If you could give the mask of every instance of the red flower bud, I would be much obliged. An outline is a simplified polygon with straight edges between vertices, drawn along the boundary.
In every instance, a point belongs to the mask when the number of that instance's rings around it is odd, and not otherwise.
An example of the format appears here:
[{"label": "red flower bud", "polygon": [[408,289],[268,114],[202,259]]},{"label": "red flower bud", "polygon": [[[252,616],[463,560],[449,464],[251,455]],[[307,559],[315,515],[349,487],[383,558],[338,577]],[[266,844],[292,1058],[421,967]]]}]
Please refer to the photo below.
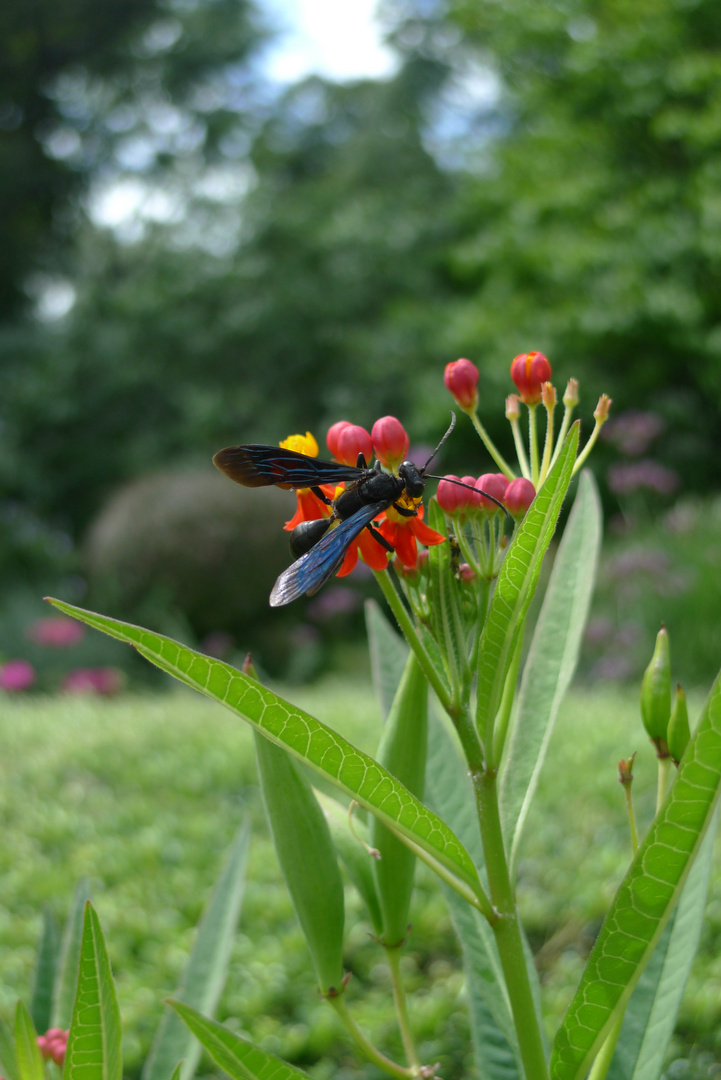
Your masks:
[{"label": "red flower bud", "polygon": [[444,384],[454,398],[459,407],[465,411],[474,411],[478,400],[477,388],[479,373],[477,367],[469,360],[462,358],[456,361],[447,363],[444,374]]},{"label": "red flower bud", "polygon": [[530,480],[520,477],[510,482],[507,487],[503,499],[505,505],[509,512],[514,518],[519,519],[523,517],[530,506],[536,494],[534,486]]},{"label": "red flower bud", "polygon": [[45,1034],[37,1037],[37,1044],[43,1057],[47,1060],[53,1060],[57,1065],[62,1066],[64,1062],[66,1051],[69,1031],[57,1028],[50,1028]]},{"label": "red flower bud", "polygon": [[[345,422],[341,422],[329,430],[327,441],[329,445],[332,440],[334,447],[332,452],[337,461],[343,464],[355,466],[358,458],[358,454],[362,453],[367,463],[371,460],[373,453],[373,447],[370,434],[362,427]],[[333,436],[331,440],[331,432],[333,432]]]},{"label": "red flower bud", "polygon": [[346,427],[350,425],[349,421],[342,420],[333,424],[329,429],[326,438],[326,442],[329,450],[332,456],[337,459],[338,437],[340,432]]},{"label": "red flower bud", "polygon": [[[437,501],[445,514],[453,515],[458,514],[461,501],[465,502],[464,488],[460,487],[457,483],[449,482],[443,479],[439,482],[436,494]],[[448,474],[451,481],[459,481],[460,478],[452,474]]]},{"label": "red flower bud", "polygon": [[468,486],[465,489],[461,488],[462,501],[460,506],[461,512],[473,512],[481,509],[482,503],[481,496],[475,491],[477,482],[475,477],[470,475],[461,477],[462,482]]},{"label": "red flower bud", "polygon": [[[503,502],[506,491],[509,485],[509,481],[504,474],[497,473],[495,474],[484,474],[478,478],[475,484],[476,490],[485,492],[501,502]],[[482,508],[491,512],[497,512],[501,509],[490,500],[485,498],[481,494],[480,499],[480,504]]]},{"label": "red flower bud", "polygon": [[536,404],[542,399],[541,385],[551,378],[551,365],[543,353],[533,351],[526,354],[520,354],[512,362],[510,371],[511,377],[519,392],[522,402],[527,405]]},{"label": "red flower bud", "polygon": [[376,421],[372,428],[371,437],[376,457],[388,468],[396,468],[406,457],[409,446],[409,438],[401,423],[394,416],[386,416]]}]

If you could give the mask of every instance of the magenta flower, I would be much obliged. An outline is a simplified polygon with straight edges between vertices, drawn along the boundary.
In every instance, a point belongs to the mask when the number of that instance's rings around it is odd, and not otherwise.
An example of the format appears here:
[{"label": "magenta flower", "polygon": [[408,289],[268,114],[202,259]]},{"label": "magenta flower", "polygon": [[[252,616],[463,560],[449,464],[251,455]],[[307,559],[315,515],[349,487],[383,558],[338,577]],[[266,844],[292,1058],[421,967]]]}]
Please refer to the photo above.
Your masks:
[{"label": "magenta flower", "polygon": [[63,1066],[66,1052],[69,1031],[58,1028],[50,1028],[45,1034],[37,1037],[37,1043],[43,1057],[47,1060],[53,1060],[57,1065]]},{"label": "magenta flower", "polygon": [[27,632],[27,638],[37,644],[57,648],[62,648],[78,644],[84,636],[85,632],[84,626],[76,620],[63,616],[51,616],[36,620],[29,628]]},{"label": "magenta flower", "polygon": [[35,670],[30,663],[22,659],[12,659],[0,665],[0,689],[10,692],[21,692],[30,688],[35,680]]}]

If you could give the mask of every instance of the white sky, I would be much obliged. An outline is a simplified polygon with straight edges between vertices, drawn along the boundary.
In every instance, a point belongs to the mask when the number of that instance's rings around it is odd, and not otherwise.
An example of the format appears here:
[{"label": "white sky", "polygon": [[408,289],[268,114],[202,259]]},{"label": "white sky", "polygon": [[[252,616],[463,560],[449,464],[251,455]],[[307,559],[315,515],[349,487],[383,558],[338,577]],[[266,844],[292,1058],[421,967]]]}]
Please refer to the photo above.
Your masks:
[{"label": "white sky", "polygon": [[374,17],[377,0],[264,0],[266,8],[280,30],[285,30],[268,52],[266,70],[269,76],[282,82],[291,82],[315,72],[338,82],[363,77],[382,77],[392,74],[395,64],[393,54],[383,46],[379,27]]}]

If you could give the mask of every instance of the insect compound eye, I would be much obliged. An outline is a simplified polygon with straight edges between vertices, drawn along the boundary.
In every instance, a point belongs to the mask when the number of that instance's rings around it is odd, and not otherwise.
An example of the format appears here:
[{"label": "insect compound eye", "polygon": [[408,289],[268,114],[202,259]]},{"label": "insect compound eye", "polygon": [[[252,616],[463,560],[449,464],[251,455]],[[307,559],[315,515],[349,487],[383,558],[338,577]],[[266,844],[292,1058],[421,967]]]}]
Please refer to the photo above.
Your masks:
[{"label": "insect compound eye", "polygon": [[406,460],[401,463],[398,470],[399,477],[404,481],[406,493],[412,498],[418,499],[423,496],[425,488],[425,483],[417,467],[413,462]]}]

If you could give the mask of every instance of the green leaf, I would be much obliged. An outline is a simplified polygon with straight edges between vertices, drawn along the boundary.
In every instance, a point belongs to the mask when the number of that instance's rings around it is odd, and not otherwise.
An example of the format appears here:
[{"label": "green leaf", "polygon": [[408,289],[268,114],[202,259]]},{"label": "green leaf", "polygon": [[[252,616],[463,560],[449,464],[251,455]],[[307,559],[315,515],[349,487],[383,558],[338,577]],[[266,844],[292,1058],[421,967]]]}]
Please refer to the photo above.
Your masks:
[{"label": "green leaf", "polygon": [[89,900],[85,909],[77,990],[70,1027],[63,1076],[64,1080],[122,1080],[121,1034],[120,1015],[109,961],[99,920]]},{"label": "green leaf", "polygon": [[52,1010],[52,1026],[65,1030],[69,1028],[75,999],[78,977],[80,945],[82,935],[85,905],[90,896],[89,883],[86,879],[81,879],[76,887],[72,903],[63,934],[60,955],[60,967],[55,983]]},{"label": "green leaf", "polygon": [[[250,834],[248,822],[244,822],[237,833],[197,929],[195,941],[178,995],[181,1000],[208,1013],[214,1011],[226,980],[233,940],[239,917],[244,889]],[[143,1080],[164,1080],[177,1061],[182,1057],[180,1076],[186,1080],[195,1072],[200,1052],[198,1044],[174,1012],[166,1009],[142,1073]]]},{"label": "green leaf", "polygon": [[500,790],[501,818],[509,856],[511,875],[515,876],[521,837],[560,705],[572,679],[577,662],[593,590],[601,537],[601,509],[596,486],[590,473],[584,472],[556,557],[525,665],[510,739],[503,765]]},{"label": "green leaf", "polygon": [[15,1051],[18,1073],[20,1080],[44,1080],[44,1065],[42,1056],[37,1043],[37,1034],[30,1013],[22,1001],[18,1001],[15,1016]]},{"label": "green leaf", "polygon": [[185,1004],[171,999],[168,1003],[179,1014],[213,1059],[233,1080],[297,1080],[301,1078],[308,1080],[308,1075],[212,1020],[207,1019]]},{"label": "green leaf", "polygon": [[556,1037],[551,1064],[552,1080],[579,1080],[585,1073],[617,1016],[623,1010],[671,915],[712,818],[721,788],[721,675],[713,685],[696,732],[687,749],[669,795],[653,823],[618,892],[591,953],[578,988]]},{"label": "green leaf", "polygon": [[152,663],[194,689],[233,710],[272,742],[285,748],[295,757],[326,778],[377,816],[380,820],[411,840],[425,853],[456,875],[475,893],[479,888],[478,874],[467,852],[448,826],[425,806],[374,760],[354,747],[340,735],[228,664],[194,651],[164,636],[52,599],[55,607],[93,627],[131,644]]},{"label": "green leaf", "polygon": [[315,965],[321,991],[324,995],[341,992],[343,975],[344,892],[335,850],[326,820],[309,783],[289,754],[255,732],[255,748],[264,804],[279,864]]},{"label": "green leaf", "polygon": [[370,847],[367,825],[356,816],[353,821],[353,832],[349,822],[349,807],[342,805],[334,798],[314,789],[315,796],[324,814],[330,830],[334,846],[349,878],[366,904],[376,936],[380,937],[383,931],[382,916],[371,864],[372,858],[364,843]]},{"label": "green leaf", "polygon": [[0,1073],[4,1078],[4,1080],[19,1080],[19,1071],[16,1058],[14,1046],[14,1041],[11,1032],[0,1018]]},{"label": "green leaf", "polygon": [[176,1066],[171,1076],[171,1080],[180,1080],[183,1063],[181,1060]]},{"label": "green leaf", "polygon": [[[377,752],[379,761],[414,794],[422,799],[424,790],[427,751],[428,707],[428,683],[415,654],[410,653]],[[372,867],[383,918],[383,942],[392,948],[402,942],[407,935],[410,904],[413,891],[416,857],[396,835],[374,818],[370,823],[371,845],[381,854]]]},{"label": "green leaf", "polygon": [[365,604],[365,614],[370,656],[372,677],[378,695],[382,716],[385,721],[390,711],[409,650],[403,638],[395,632],[374,600],[367,600]]},{"label": "green leaf", "polygon": [[630,999],[612,1063],[608,1075],[608,1080],[658,1080],[673,1031],[687,980],[699,943],[704,916],[713,856],[716,823],[715,819],[706,835],[690,872],[677,906],[646,968],[642,974]]},{"label": "green leaf", "polygon": [[30,1010],[36,1029],[41,1034],[46,1032],[52,1025],[52,1002],[56,976],[59,965],[60,936],[57,922],[50,908],[45,908],[43,915],[43,927],[37,954],[31,999]]},{"label": "green leaf", "polygon": [[479,651],[477,697],[478,727],[487,755],[490,751],[494,720],[500,704],[506,678],[513,657],[515,646],[538,582],[544,556],[553,535],[564,498],[570,482],[578,444],[579,428],[577,421],[570,430],[557,461],[531,505],[516,533],[502,565],[482,633]]}]

